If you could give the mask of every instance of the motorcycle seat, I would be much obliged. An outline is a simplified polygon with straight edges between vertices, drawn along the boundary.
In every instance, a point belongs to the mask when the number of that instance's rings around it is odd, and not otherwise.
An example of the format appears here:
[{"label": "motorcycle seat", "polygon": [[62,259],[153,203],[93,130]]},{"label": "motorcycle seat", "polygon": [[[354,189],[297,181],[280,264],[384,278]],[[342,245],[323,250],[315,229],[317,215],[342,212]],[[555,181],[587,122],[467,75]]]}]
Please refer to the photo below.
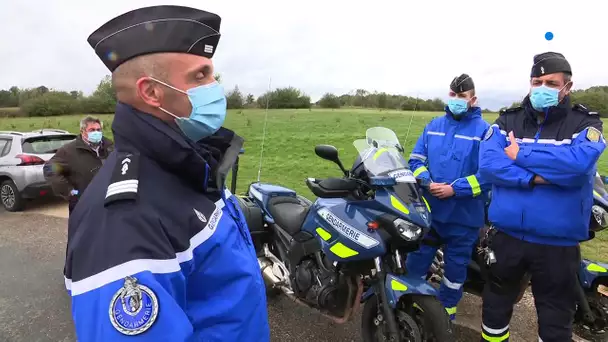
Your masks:
[{"label": "motorcycle seat", "polygon": [[277,196],[270,199],[268,203],[268,211],[272,216],[276,224],[286,231],[291,235],[293,235],[300,231],[303,223],[312,205],[312,203],[306,199],[300,196],[295,197],[287,196]]}]

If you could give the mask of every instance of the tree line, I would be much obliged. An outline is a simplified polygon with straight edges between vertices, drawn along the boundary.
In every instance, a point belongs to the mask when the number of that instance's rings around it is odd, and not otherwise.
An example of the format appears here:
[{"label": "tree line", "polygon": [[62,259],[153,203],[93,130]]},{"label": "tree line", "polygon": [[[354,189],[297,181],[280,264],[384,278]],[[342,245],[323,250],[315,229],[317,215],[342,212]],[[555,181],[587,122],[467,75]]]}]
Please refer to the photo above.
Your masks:
[{"label": "tree line", "polygon": [[[0,90],[0,116],[18,116],[22,115],[31,116],[49,116],[80,113],[93,113],[97,114],[114,113],[116,102],[116,98],[110,76],[107,76],[101,80],[93,94],[85,97],[82,91],[61,91],[50,89],[45,86],[41,86],[34,88],[21,89],[15,86],[12,87],[7,90]],[[19,111],[2,111],[1,108],[10,108],[12,107],[18,107]]]},{"label": "tree line", "polygon": [[[443,111],[446,105],[440,98],[424,99],[401,95],[390,94],[383,92],[370,92],[364,89],[358,89],[348,94],[338,95],[330,93],[325,93],[319,101],[312,103],[310,97],[299,89],[293,87],[279,88],[267,92],[256,98],[253,94],[243,94],[238,87],[238,85],[226,93],[228,109],[257,108],[285,109],[310,108],[314,106],[333,109],[344,107],[356,107],[414,111]],[[45,86],[40,86],[35,88],[23,89],[14,86],[6,90],[0,90],[0,116],[6,115],[47,116],[81,113],[101,114],[114,112],[116,99],[110,76],[106,76],[101,80],[96,89],[91,95],[86,96],[80,91],[62,91],[50,89]],[[582,90],[576,90],[572,92],[572,102],[584,104],[593,111],[597,111],[602,115],[608,116],[608,86],[597,86]],[[20,110],[1,111],[6,107],[18,107]],[[520,106],[521,102],[514,102],[511,107]],[[221,83],[221,75],[217,74],[216,79]],[[488,108],[483,112],[491,112]]]}]

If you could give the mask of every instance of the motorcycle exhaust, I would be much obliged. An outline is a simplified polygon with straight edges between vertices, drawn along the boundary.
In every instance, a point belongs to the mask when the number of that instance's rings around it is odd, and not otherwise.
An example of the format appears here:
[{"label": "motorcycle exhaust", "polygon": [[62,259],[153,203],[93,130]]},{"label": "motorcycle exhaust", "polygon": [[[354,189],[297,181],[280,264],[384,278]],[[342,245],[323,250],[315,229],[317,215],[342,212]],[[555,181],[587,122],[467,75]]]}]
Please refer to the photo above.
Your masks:
[{"label": "motorcycle exhaust", "polygon": [[270,286],[274,287],[279,284],[281,283],[281,279],[278,278],[274,273],[272,267],[272,263],[270,260],[265,257],[261,257],[257,259],[264,279]]},{"label": "motorcycle exhaust", "polygon": [[289,277],[289,272],[277,257],[271,253],[267,245],[264,245],[264,256],[258,257],[258,261],[262,275],[267,286],[281,289],[285,294],[290,295],[294,293],[290,286]]}]

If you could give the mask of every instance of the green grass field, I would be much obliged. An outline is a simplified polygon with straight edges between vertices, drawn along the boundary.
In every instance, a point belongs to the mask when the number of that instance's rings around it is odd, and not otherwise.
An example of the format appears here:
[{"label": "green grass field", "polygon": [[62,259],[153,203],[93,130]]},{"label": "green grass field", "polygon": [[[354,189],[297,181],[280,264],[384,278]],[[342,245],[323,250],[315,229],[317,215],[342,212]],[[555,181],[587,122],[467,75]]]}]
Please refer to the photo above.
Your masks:
[{"label": "green grass field", "polygon": [[[444,115],[440,113],[386,111],[359,109],[341,109],[337,110],[269,110],[268,115],[261,180],[279,184],[294,189],[309,199],[314,197],[304,183],[307,177],[321,178],[341,175],[337,166],[316,156],[313,147],[318,144],[328,144],[336,146],[346,167],[351,167],[357,152],[351,142],[364,137],[366,128],[381,126],[394,130],[404,146],[408,155],[424,127],[434,116]],[[244,192],[249,184],[257,179],[264,125],[265,111],[254,109],[229,111],[226,126],[245,138],[245,154],[241,159],[237,192]],[[77,133],[81,116],[60,116],[47,118],[0,118],[0,130],[29,131],[42,128],[58,128]],[[608,262],[608,250],[602,247],[608,240],[608,232],[600,235],[592,242],[583,244],[582,249],[587,257]],[[112,115],[100,115],[104,123],[104,134],[112,139],[111,127]],[[603,155],[599,164],[601,174],[608,174],[608,156]],[[495,120],[497,114],[484,114],[485,120],[491,123]]]}]

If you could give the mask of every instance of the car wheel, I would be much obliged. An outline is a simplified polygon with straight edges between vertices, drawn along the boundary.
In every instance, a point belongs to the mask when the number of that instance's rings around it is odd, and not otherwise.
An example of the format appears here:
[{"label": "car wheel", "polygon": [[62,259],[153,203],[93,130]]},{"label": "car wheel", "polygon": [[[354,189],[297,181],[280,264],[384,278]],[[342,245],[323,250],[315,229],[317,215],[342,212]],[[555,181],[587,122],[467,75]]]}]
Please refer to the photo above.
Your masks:
[{"label": "car wheel", "polygon": [[24,201],[15,184],[12,180],[6,180],[0,184],[0,201],[5,209],[10,212],[14,212],[23,210],[24,205]]}]

